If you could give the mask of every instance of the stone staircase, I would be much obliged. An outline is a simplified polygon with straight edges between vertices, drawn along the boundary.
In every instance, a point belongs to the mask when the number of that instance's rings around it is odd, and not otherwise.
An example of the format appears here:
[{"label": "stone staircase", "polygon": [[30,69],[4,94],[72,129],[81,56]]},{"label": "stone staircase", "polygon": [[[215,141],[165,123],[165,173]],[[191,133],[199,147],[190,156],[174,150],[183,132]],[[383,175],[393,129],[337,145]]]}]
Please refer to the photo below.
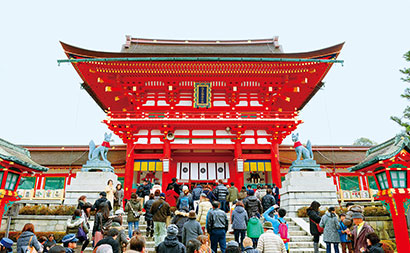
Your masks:
[{"label": "stone staircase", "polygon": [[[289,243],[289,252],[293,253],[297,253],[314,252],[313,247],[313,237],[305,231],[293,221],[289,218],[287,218],[287,223],[289,227],[290,242]],[[146,248],[148,252],[155,252],[154,245],[154,239],[151,237],[146,237],[146,224],[144,220],[142,215],[142,219],[140,221],[139,229],[144,236],[146,240]],[[228,232],[226,236],[227,242],[233,240],[234,240],[234,235]],[[128,229],[126,219],[125,217],[123,224],[127,234]],[[85,252],[92,252],[93,248],[89,247],[88,246]],[[325,252],[325,249],[320,249],[320,252]]]}]

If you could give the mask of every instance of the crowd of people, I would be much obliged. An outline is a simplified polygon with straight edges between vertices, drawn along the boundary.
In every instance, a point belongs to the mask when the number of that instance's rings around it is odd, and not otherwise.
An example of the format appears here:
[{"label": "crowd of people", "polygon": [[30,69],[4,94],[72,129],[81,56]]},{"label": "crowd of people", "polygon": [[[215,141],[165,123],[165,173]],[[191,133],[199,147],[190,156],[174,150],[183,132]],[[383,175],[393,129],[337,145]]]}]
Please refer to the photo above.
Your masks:
[{"label": "crowd of people", "polygon": [[[93,204],[89,203],[86,196],[81,196],[78,201],[78,205],[72,216],[67,222],[67,233],[62,240],[63,245],[58,245],[51,234],[48,238],[37,238],[34,232],[34,226],[29,223],[25,225],[17,242],[17,252],[51,252],[83,252],[90,244],[96,252],[146,252],[146,238],[154,237],[155,251],[160,253],[187,252],[212,253],[220,249],[222,253],[241,252],[253,253],[278,252],[289,252],[289,236],[288,225],[285,219],[286,210],[280,207],[279,188],[259,185],[256,189],[242,187],[239,191],[233,182],[227,187],[221,179],[216,185],[202,184],[191,185],[191,189],[186,185],[179,185],[174,178],[163,193],[158,180],[153,185],[146,181],[138,187],[129,200],[124,200],[124,193],[120,184],[114,188],[111,179],[108,183],[106,190],[100,193],[100,198]],[[329,253],[333,244],[335,252],[339,252],[339,242],[343,252],[383,252],[379,239],[371,227],[364,221],[363,210],[360,206],[348,204],[348,213],[340,215],[340,221],[334,208],[330,206],[324,216],[320,216],[320,203],[313,201],[307,211],[310,222],[310,231],[313,236],[315,252],[319,252],[319,239],[322,234]],[[4,237],[0,242],[0,252],[8,252],[14,242]],[[141,234],[139,228],[142,215],[146,224],[146,235]],[[227,233],[233,233],[234,241],[227,242],[226,237]],[[93,227],[90,226],[91,212],[95,212]],[[124,228],[123,221],[125,217],[128,224],[128,234]]]},{"label": "crowd of people", "polygon": [[326,244],[326,252],[330,252],[333,244],[334,252],[339,253],[339,244],[341,244],[342,252],[357,253],[367,252],[376,253],[383,253],[384,251],[378,235],[374,233],[374,229],[366,222],[363,213],[364,210],[362,206],[347,202],[346,207],[349,212],[340,214],[340,220],[337,216],[335,207],[329,207],[324,215],[320,217],[320,203],[316,201],[313,201],[307,211],[310,223],[310,232],[313,236],[314,246],[314,251],[315,253],[319,252],[319,240],[321,235],[323,235],[323,240]]}]

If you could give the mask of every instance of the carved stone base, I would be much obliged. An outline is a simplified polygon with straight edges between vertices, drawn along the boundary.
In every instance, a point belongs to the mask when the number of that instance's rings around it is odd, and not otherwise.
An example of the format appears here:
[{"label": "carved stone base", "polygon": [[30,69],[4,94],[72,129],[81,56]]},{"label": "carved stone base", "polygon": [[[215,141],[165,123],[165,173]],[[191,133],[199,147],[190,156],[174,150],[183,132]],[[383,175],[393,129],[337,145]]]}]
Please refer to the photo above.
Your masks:
[{"label": "carved stone base", "polygon": [[316,161],[312,159],[304,159],[302,160],[297,160],[293,161],[291,167],[290,165],[289,170],[290,172],[297,171],[321,171],[320,165],[316,163]]},{"label": "carved stone base", "polygon": [[105,190],[108,180],[113,180],[114,186],[118,184],[118,176],[112,172],[77,172],[76,177],[72,179],[70,185],[66,185],[64,204],[69,205],[78,205],[78,198],[82,195],[87,196],[87,202],[94,204],[95,200],[99,198],[99,193]]},{"label": "carved stone base", "polygon": [[291,172],[286,175],[285,179],[282,183],[282,188],[280,189],[281,207],[287,210],[287,215],[290,217],[297,217],[298,208],[310,206],[311,202],[317,201],[321,204],[321,208],[323,207],[338,206],[337,191],[332,179],[326,177],[326,172],[322,171],[301,171],[299,172]]},{"label": "carved stone base", "polygon": [[88,160],[85,165],[84,164],[81,170],[81,171],[86,172],[93,172],[97,171],[106,172],[114,172],[114,168],[111,165],[111,163],[100,160]]}]

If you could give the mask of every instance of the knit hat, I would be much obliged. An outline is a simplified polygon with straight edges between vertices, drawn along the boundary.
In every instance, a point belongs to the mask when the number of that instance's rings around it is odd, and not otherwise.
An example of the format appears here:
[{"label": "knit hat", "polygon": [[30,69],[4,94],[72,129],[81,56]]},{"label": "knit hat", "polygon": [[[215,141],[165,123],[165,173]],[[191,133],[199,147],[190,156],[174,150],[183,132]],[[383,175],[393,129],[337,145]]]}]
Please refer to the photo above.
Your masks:
[{"label": "knit hat", "polygon": [[165,193],[160,193],[160,197],[166,198],[164,197],[166,196]]},{"label": "knit hat", "polygon": [[263,227],[263,228],[268,229],[273,229],[273,227],[272,223],[267,221],[268,222],[264,222]]},{"label": "knit hat", "polygon": [[172,224],[168,226],[167,231],[167,235],[172,236],[176,236],[178,233],[178,227],[174,224]]},{"label": "knit hat", "polygon": [[200,193],[202,194],[199,196],[203,197],[207,197],[208,196],[204,193]]},{"label": "knit hat", "polygon": [[12,248],[13,242],[11,239],[7,238],[6,239],[5,237],[1,239],[0,244],[1,245],[5,247],[5,248],[9,250],[8,252],[12,252]]},{"label": "knit hat", "polygon": [[68,234],[64,236],[62,240],[63,243],[77,242],[79,240],[77,239],[75,234]]},{"label": "knit hat", "polygon": [[188,186],[184,185],[182,188],[182,192],[183,191],[189,190]]},{"label": "knit hat", "polygon": [[195,211],[191,210],[189,213],[188,218],[191,219],[196,219],[196,215]]}]

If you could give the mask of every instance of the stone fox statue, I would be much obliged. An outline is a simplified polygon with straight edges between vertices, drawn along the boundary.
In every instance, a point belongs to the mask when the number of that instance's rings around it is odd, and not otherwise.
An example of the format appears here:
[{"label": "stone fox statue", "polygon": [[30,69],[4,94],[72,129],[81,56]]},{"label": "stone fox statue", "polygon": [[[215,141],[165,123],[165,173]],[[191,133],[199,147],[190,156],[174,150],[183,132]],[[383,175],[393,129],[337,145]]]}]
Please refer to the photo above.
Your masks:
[{"label": "stone fox statue", "polygon": [[313,159],[313,153],[311,143],[309,139],[307,142],[306,147],[304,147],[298,139],[299,138],[299,134],[298,133],[296,134],[292,134],[292,140],[294,143],[294,147],[297,155],[297,159],[295,160],[300,160],[301,158],[306,159]]},{"label": "stone fox statue", "polygon": [[90,141],[89,146],[89,157],[88,157],[90,161],[97,160],[99,160],[99,156],[101,156],[101,159],[106,162],[109,163],[110,163],[107,158],[107,155],[110,145],[109,143],[111,139],[112,133],[109,134],[105,133],[104,136],[104,142],[99,146],[97,148],[93,140]]}]

